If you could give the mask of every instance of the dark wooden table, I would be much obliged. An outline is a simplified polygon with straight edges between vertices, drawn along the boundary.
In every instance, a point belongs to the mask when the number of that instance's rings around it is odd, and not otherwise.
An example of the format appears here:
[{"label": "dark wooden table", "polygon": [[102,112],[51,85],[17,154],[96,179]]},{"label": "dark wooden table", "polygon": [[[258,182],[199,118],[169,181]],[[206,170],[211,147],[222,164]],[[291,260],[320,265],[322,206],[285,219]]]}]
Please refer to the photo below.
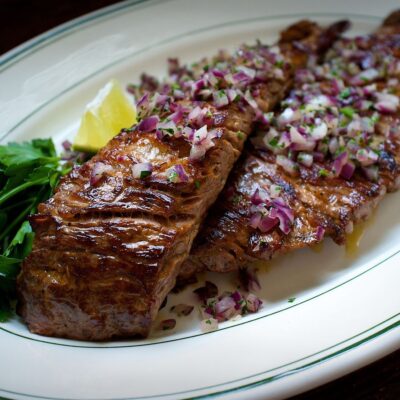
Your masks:
[{"label": "dark wooden table", "polygon": [[[0,54],[37,35],[66,21],[97,9],[118,2],[115,0],[66,0],[62,1],[46,0],[0,0]],[[343,400],[347,399],[364,400],[400,400],[400,350],[373,364],[335,381],[313,390],[292,398],[291,400]]]}]

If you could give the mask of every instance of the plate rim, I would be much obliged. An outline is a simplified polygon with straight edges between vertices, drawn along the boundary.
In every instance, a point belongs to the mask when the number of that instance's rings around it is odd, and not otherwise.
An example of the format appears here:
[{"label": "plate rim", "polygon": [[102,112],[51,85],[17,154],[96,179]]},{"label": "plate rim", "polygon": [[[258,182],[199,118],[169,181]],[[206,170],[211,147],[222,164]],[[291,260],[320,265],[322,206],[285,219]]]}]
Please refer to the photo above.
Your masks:
[{"label": "plate rim", "polygon": [[[197,400],[222,396],[241,391],[248,391],[257,387],[266,385],[270,383],[275,382],[288,376],[292,376],[319,365],[326,363],[339,356],[348,354],[351,350],[356,349],[365,344],[369,343],[391,331],[400,328],[400,317],[397,320],[368,336],[335,351],[316,360],[310,362],[303,365],[297,366],[290,370],[284,371],[270,377],[263,378],[257,381],[230,388],[201,395],[190,396],[190,399]],[[336,344],[319,351],[312,354],[278,367],[242,378],[214,385],[177,392],[159,395],[155,395],[136,397],[119,397],[97,398],[95,400],[145,400],[184,395],[199,391],[227,385],[271,372],[299,362],[304,361],[351,341],[381,326],[395,318],[400,316],[400,312],[383,321],[359,333]],[[0,388],[0,392],[43,400],[76,400],[75,398],[61,397],[49,397],[5,390]]]}]

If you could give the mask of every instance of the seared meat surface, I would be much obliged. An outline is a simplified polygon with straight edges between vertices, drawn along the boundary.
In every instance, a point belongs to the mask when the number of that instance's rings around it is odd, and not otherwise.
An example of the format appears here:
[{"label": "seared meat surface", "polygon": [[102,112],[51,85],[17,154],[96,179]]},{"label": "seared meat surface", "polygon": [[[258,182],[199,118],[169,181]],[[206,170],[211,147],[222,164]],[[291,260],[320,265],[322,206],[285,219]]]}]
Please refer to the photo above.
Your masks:
[{"label": "seared meat surface", "polygon": [[400,138],[399,84],[400,72],[400,12],[389,16],[376,34],[341,40],[327,54],[323,64],[306,70],[297,71],[294,89],[271,118],[268,129],[262,129],[246,150],[230,177],[224,190],[211,210],[192,248],[191,255],[182,268],[180,278],[184,279],[203,269],[220,272],[235,270],[254,260],[267,260],[278,255],[315,244],[330,236],[339,244],[344,243],[354,224],[368,216],[387,191],[394,191],[399,186]]},{"label": "seared meat surface", "polygon": [[311,54],[316,55],[330,43],[344,27],[342,23],[324,31],[314,23],[303,21],[285,31],[278,46],[271,48],[259,44],[254,47],[243,46],[234,56],[176,74],[180,80],[163,85],[161,93],[146,93],[138,103],[140,123],[129,129],[125,129],[91,160],[65,177],[50,200],[39,206],[39,213],[30,219],[36,234],[32,254],[24,261],[18,281],[18,311],[32,332],[45,335],[87,340],[104,340],[116,337],[146,336],[162,302],[175,283],[181,265],[188,255],[194,238],[207,211],[222,189],[234,163],[241,153],[245,139],[253,129],[254,121],[273,108],[284,96],[292,82],[295,68],[305,65]]}]

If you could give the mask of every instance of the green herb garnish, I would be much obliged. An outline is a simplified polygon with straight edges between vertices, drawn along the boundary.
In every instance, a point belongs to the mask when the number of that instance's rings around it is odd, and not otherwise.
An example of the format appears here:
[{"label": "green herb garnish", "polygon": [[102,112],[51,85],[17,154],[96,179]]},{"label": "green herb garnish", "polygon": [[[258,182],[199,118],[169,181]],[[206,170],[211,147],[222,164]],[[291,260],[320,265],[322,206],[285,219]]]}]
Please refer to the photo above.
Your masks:
[{"label": "green herb garnish", "polygon": [[276,136],[275,138],[273,138],[267,143],[272,147],[276,147],[278,144],[279,140]]},{"label": "green herb garnish", "polygon": [[339,96],[341,99],[345,99],[350,96],[350,90],[349,88],[345,88],[339,95]]},{"label": "green herb garnish", "polygon": [[199,189],[201,185],[200,181],[196,180],[194,182],[196,189]]},{"label": "green herb garnish", "polygon": [[296,297],[292,297],[288,299],[289,304],[290,303],[293,303],[296,299]]},{"label": "green herb garnish", "polygon": [[241,140],[245,139],[244,138],[244,136],[243,132],[239,131],[237,133],[237,137]]},{"label": "green herb garnish", "polygon": [[318,171],[319,176],[324,177],[328,177],[329,175],[329,171],[323,168]]},{"label": "green herb garnish", "polygon": [[18,143],[10,143],[6,145],[0,145],[0,321],[5,321],[11,314],[11,303],[15,296],[15,281],[20,269],[21,262],[31,251],[34,234],[29,223],[26,219],[28,215],[36,212],[38,204],[48,199],[52,194],[61,176],[69,171],[70,167],[62,167],[51,139],[35,139],[30,142]]},{"label": "green herb garnish", "polygon": [[347,117],[351,119],[352,119],[355,112],[355,110],[351,107],[344,107],[340,109],[340,112]]},{"label": "green herb garnish", "polygon": [[151,175],[151,171],[144,170],[140,172],[140,179],[143,179]]},{"label": "green herb garnish", "polygon": [[169,175],[168,176],[168,180],[173,183],[176,183],[178,180],[178,173],[175,171],[171,171]]}]

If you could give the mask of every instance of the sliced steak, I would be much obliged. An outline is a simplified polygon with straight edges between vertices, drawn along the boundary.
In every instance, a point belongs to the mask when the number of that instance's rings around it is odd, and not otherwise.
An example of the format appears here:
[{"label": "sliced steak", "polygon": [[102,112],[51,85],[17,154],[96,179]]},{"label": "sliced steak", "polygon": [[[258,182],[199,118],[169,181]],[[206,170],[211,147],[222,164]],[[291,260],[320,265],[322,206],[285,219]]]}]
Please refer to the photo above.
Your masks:
[{"label": "sliced steak", "polygon": [[87,340],[104,340],[116,337],[146,336],[162,302],[173,286],[182,263],[186,258],[206,212],[221,191],[232,167],[241,152],[244,142],[260,115],[255,113],[255,107],[263,113],[270,111],[285,94],[293,80],[294,68],[305,65],[311,54],[316,55],[344,26],[340,25],[324,31],[314,23],[304,21],[286,30],[278,46],[271,48],[259,44],[254,47],[243,46],[233,57],[174,74],[175,81],[163,85],[161,93],[146,93],[138,103],[140,123],[129,129],[125,129],[91,160],[73,171],[63,179],[52,198],[39,206],[39,213],[30,219],[36,233],[33,251],[24,262],[18,280],[18,311],[32,332],[45,335]]},{"label": "sliced steak", "polygon": [[318,243],[326,236],[330,236],[339,244],[343,244],[357,222],[368,217],[387,191],[394,191],[399,186],[400,140],[399,80],[400,76],[400,20],[398,11],[386,19],[382,27],[376,34],[341,40],[329,51],[323,65],[297,71],[294,89],[270,118],[270,127],[260,131],[235,168],[216,204],[212,207],[192,248],[191,255],[182,268],[180,278],[184,280],[196,272],[206,269],[219,272],[236,270],[251,261],[269,258]]}]

